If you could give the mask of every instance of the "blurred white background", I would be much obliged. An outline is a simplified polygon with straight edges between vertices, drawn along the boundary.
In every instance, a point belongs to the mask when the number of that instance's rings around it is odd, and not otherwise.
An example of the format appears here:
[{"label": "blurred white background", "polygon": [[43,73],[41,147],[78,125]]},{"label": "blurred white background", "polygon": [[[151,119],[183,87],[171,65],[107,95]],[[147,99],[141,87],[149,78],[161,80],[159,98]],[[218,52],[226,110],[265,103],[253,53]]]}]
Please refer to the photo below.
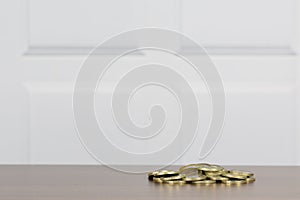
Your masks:
[{"label": "blurred white background", "polygon": [[[167,0],[163,1],[129,0],[125,1],[117,0],[12,0],[0,2],[0,130],[0,164],[98,164],[85,150],[76,135],[72,109],[72,92],[77,73],[88,52],[97,44],[120,32],[134,28],[147,26],[166,28],[179,31],[191,37],[205,47],[219,70],[223,79],[227,97],[226,112],[226,119],[222,137],[215,149],[205,161],[223,164],[242,165],[300,165],[300,125],[299,113],[300,77],[298,57],[299,49],[300,5],[298,0],[209,0]],[[200,141],[196,141],[191,148],[177,163],[197,162]],[[107,48],[107,53],[113,53],[113,49],[127,44],[117,44],[112,48]],[[136,55],[123,60],[129,63],[142,55]],[[182,48],[192,52],[186,45],[180,44]]]}]

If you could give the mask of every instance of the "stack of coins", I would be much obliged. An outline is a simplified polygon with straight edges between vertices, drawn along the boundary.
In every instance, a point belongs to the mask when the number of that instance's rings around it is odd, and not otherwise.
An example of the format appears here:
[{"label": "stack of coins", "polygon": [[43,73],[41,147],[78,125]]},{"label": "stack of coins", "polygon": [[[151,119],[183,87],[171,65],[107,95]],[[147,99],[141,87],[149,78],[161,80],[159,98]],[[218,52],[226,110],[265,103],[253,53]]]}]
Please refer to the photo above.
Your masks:
[{"label": "stack of coins", "polygon": [[255,180],[254,173],[250,172],[238,170],[229,170],[219,165],[202,163],[196,164],[191,164],[180,167],[178,171],[170,170],[165,170],[155,171],[148,174],[148,179],[156,183],[177,184],[189,184],[206,185],[217,184],[236,185],[240,185],[244,184],[253,183]]}]

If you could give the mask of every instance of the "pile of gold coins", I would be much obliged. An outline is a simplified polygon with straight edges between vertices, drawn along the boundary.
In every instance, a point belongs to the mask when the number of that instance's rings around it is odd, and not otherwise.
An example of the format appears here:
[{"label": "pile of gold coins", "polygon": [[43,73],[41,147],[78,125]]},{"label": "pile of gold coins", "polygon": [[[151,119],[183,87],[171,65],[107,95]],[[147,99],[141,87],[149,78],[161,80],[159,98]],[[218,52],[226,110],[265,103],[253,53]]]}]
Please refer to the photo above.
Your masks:
[{"label": "pile of gold coins", "polygon": [[240,185],[244,184],[253,183],[255,180],[254,173],[250,172],[238,170],[228,170],[223,167],[218,165],[202,163],[196,164],[191,164],[180,167],[178,171],[171,170],[167,170],[155,171],[148,174],[148,179],[156,183],[175,184],[191,184],[208,185],[217,184],[236,185]]}]

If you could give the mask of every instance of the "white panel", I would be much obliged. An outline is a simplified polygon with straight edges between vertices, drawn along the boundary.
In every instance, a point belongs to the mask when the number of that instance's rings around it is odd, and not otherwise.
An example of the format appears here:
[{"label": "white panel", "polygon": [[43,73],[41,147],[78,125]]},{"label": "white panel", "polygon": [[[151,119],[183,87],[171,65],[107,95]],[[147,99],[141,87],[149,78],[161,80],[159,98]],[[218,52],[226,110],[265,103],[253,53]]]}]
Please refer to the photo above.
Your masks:
[{"label": "white panel", "polygon": [[255,46],[260,47],[279,46],[290,46],[293,39],[294,15],[295,0],[241,0],[212,0],[208,1],[204,0],[192,0],[186,1],[182,0],[182,31],[192,37],[205,46]]},{"label": "white panel", "polygon": [[[296,98],[295,82],[296,58],[291,56],[283,57],[276,56],[264,57],[212,57],[218,67],[224,80],[227,99],[227,109],[226,120],[223,135],[216,148],[206,161],[228,164],[273,165],[292,165],[297,163],[296,118]],[[31,148],[31,162],[49,164],[91,164],[95,162],[80,144],[75,132],[71,104],[73,82],[46,82],[42,81],[36,82],[31,82],[27,84],[31,95],[31,136],[30,140]],[[197,161],[201,141],[197,140],[180,162],[192,162]],[[60,68],[60,74],[70,73],[70,69]],[[128,58],[128,62],[135,62]]]},{"label": "white panel", "polygon": [[[222,136],[214,151],[205,161],[230,165],[236,164],[249,165],[293,165],[297,164],[297,133],[296,109],[297,104],[295,99],[297,94],[295,87],[297,59],[275,59],[279,56],[273,57],[266,56],[246,59],[242,58],[237,60],[235,56],[230,57],[218,57],[214,59],[215,63],[219,68],[223,78],[226,92],[226,119]],[[196,142],[187,153],[185,159],[186,164],[199,161],[198,156],[199,147]]]},{"label": "white panel", "polygon": [[[239,55],[293,54],[292,46],[295,40],[295,10],[296,0],[247,0],[243,1],[235,0],[220,1],[216,0],[207,1],[203,0],[171,0],[159,1],[133,0],[123,1],[113,0],[109,1],[81,0],[76,1],[66,0],[30,0],[25,19],[28,31],[28,55],[42,54],[46,55],[79,54],[87,54],[92,47],[123,31],[146,26],[167,28],[182,31],[207,48],[209,54],[239,54]],[[133,39],[126,44],[117,44],[111,48],[118,48],[123,45],[134,44],[135,40]],[[104,53],[114,53],[113,49],[106,49]]]},{"label": "white panel", "polygon": [[70,0],[30,0],[29,17],[29,39],[30,46],[63,47],[93,46],[114,35],[124,31],[143,26],[155,26],[175,29],[179,22],[175,16],[178,16],[176,1],[171,0],[161,1],[157,0],[151,1],[129,0],[124,1],[116,0],[105,1],[101,0],[78,0],[74,1]]},{"label": "white panel", "polygon": [[53,83],[54,87],[46,87],[47,84],[38,84],[33,88],[29,85],[25,84],[31,94],[30,121],[30,158],[29,163],[34,164],[46,164],[44,163],[53,164],[66,164],[83,163],[87,164],[96,163],[84,149],[75,130],[72,108],[70,88],[69,86],[67,91],[64,83],[57,84]]}]

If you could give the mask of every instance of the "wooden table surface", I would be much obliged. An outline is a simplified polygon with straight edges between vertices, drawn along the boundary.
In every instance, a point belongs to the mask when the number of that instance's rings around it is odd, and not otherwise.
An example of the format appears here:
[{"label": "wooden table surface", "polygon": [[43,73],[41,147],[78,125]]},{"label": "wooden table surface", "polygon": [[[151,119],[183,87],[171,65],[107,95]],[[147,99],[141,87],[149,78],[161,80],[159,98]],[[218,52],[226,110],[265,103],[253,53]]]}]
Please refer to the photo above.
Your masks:
[{"label": "wooden table surface", "polygon": [[157,184],[148,181],[146,173],[137,175],[118,172],[103,166],[15,166],[5,165],[0,167],[0,200],[31,200],[35,199],[42,200],[69,200],[112,199],[137,199],[141,200],[146,199],[199,199],[203,200],[210,199],[238,199],[240,200],[249,199],[270,200],[283,199],[287,200],[294,199],[300,200],[300,167],[235,167],[235,168],[253,171],[257,179],[255,183],[241,186],[227,186],[223,185],[205,186],[184,185],[182,186],[175,185]]}]

